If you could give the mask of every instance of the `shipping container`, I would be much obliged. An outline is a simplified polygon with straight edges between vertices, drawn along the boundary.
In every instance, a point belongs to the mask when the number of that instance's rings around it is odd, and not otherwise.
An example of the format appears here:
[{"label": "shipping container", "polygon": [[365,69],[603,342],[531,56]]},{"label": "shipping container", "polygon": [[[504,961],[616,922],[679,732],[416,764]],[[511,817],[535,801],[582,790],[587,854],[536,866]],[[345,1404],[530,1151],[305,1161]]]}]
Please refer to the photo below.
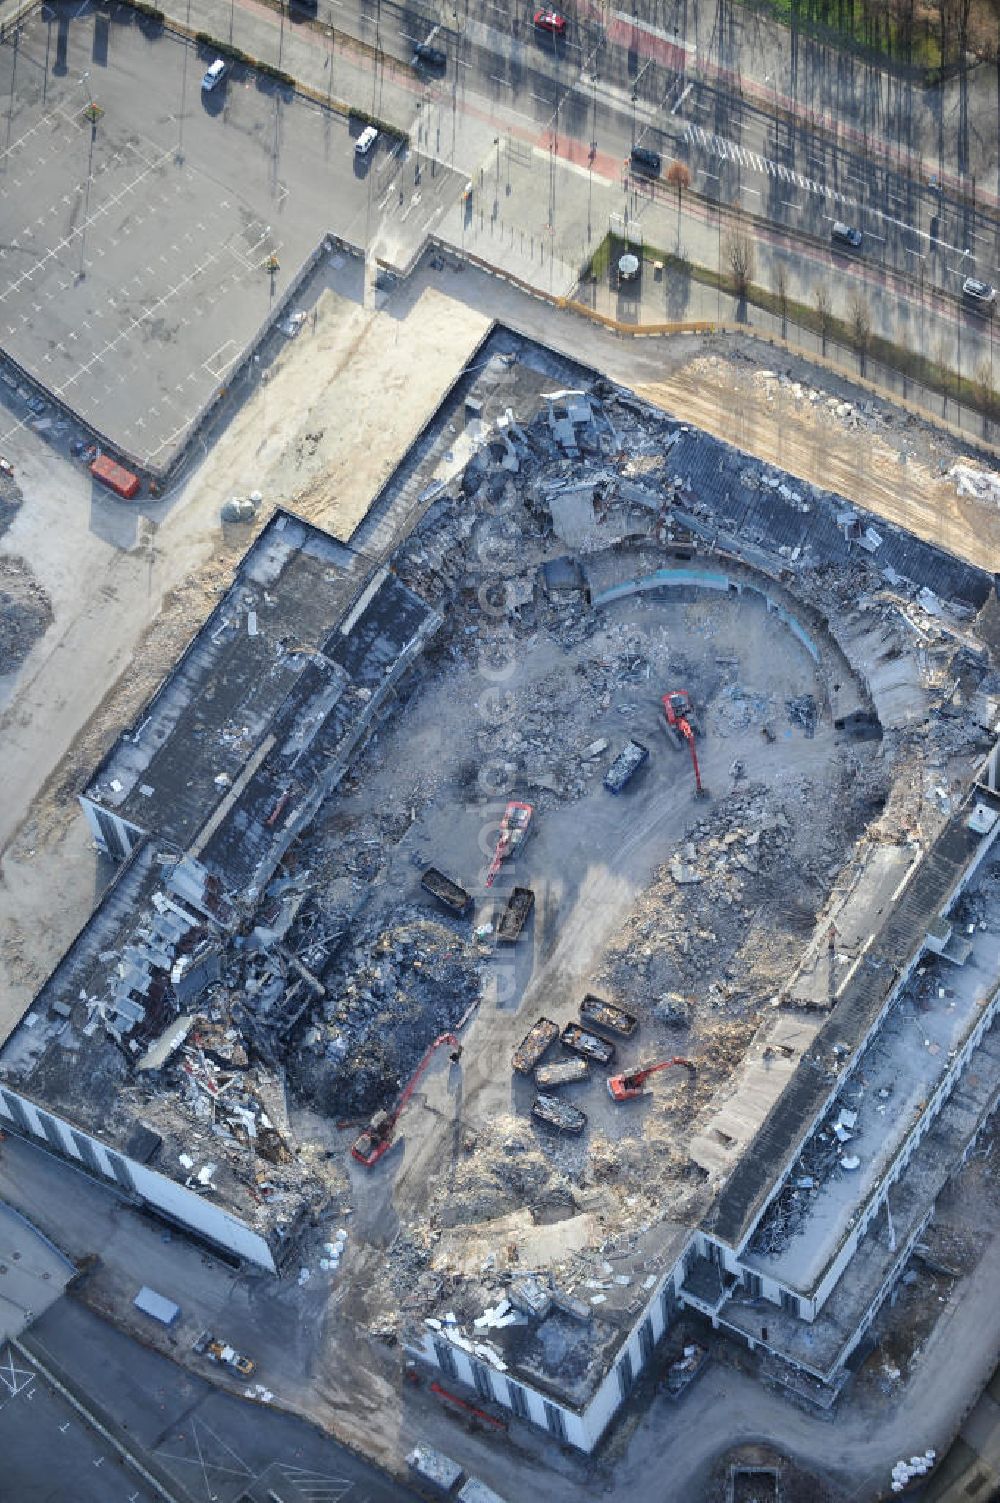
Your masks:
[{"label": "shipping container", "polygon": [[559,1027],[555,1022],[541,1016],[535,1023],[515,1050],[512,1059],[512,1066],[515,1071],[522,1074],[530,1074],[559,1035]]},{"label": "shipping container", "polygon": [[583,1022],[598,1027],[602,1027],[613,1033],[626,1037],[632,1037],[638,1026],[638,1019],[627,1011],[591,993],[586,993],[580,1006],[580,1015]]},{"label": "shipping container", "polygon": [[425,1445],[417,1445],[406,1458],[411,1472],[422,1481],[430,1484],[442,1495],[451,1496],[464,1474],[462,1468],[449,1457]]},{"label": "shipping container", "polygon": [[139,477],[106,455],[99,455],[90,466],[92,476],[124,499],[131,500],[138,494],[140,487]]},{"label": "shipping container", "polygon": [[133,1300],[135,1307],[168,1327],[173,1325],[181,1314],[179,1306],[147,1286],[143,1286]]},{"label": "shipping container", "polygon": [[544,1092],[568,1084],[581,1083],[589,1078],[589,1066],[587,1060],[581,1057],[575,1057],[567,1060],[562,1060],[546,1065],[539,1065],[534,1072],[535,1083]]},{"label": "shipping container", "polygon": [[586,1113],[568,1103],[550,1095],[539,1094],[535,1099],[531,1109],[533,1116],[557,1130],[575,1135],[582,1133],[587,1121]]},{"label": "shipping container", "polygon": [[473,901],[468,892],[438,869],[431,867],[426,870],[421,878],[421,886],[451,911],[460,916],[466,915],[472,907]]},{"label": "shipping container", "polygon": [[593,1032],[583,1029],[579,1024],[570,1023],[563,1029],[561,1037],[564,1047],[594,1063],[604,1066],[611,1063],[615,1055],[615,1045]]},{"label": "shipping container", "polygon": [[534,906],[535,897],[533,889],[515,887],[501,916],[497,928],[497,941],[504,943],[512,943],[517,940]]}]

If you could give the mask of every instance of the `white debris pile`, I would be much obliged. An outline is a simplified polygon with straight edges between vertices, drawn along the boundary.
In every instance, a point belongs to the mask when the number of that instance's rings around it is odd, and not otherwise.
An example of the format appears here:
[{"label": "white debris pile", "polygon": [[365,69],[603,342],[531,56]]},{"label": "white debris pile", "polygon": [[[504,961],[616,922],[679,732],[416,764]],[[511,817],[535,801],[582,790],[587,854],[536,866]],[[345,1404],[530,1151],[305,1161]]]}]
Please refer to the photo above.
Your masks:
[{"label": "white debris pile", "polygon": [[1000,472],[979,469],[969,465],[959,463],[952,466],[948,471],[948,477],[955,481],[957,494],[1000,504]]},{"label": "white debris pile", "polygon": [[912,1456],[909,1461],[901,1460],[893,1466],[891,1488],[894,1493],[899,1493],[904,1491],[912,1480],[917,1477],[926,1475],[932,1468],[936,1455],[936,1450],[929,1449],[919,1456]]},{"label": "white debris pile", "polygon": [[323,1244],[323,1255],[320,1259],[319,1265],[321,1269],[332,1273],[338,1271],[347,1241],[347,1232],[342,1228],[337,1231],[334,1240]]}]

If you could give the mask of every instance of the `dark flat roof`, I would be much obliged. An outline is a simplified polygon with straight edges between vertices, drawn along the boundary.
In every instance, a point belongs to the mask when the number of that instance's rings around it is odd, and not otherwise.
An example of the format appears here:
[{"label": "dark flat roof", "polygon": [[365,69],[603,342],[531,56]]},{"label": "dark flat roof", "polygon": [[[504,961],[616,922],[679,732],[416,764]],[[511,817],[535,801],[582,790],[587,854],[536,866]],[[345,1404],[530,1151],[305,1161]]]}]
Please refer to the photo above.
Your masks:
[{"label": "dark flat roof", "polygon": [[361,581],[356,554],[328,534],[280,509],[268,522],[239,565],[233,583],[140,715],[137,725],[121,735],[102,762],[84,795],[140,828],[183,848],[203,825],[257,749],[274,715],[314,660],[314,654],[351,603]]},{"label": "dark flat roof", "polygon": [[436,612],[385,568],[374,576],[359,599],[326,637],[272,721],[268,749],[225,803],[224,818],[213,820],[195,848],[198,860],[231,890],[252,902],[296,831],[304,827],[321,800],[333,790],[391,688],[441,622]]}]

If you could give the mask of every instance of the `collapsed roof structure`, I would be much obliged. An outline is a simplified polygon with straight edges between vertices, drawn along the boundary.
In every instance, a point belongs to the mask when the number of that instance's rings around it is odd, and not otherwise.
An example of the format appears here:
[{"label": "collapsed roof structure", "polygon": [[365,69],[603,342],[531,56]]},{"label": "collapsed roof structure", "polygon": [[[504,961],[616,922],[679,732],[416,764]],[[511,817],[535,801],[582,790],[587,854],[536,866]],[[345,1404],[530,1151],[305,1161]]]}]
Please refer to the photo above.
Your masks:
[{"label": "collapsed roof structure", "polygon": [[[13,1124],[38,1133],[49,1146],[241,1258],[272,1268],[282,1259],[317,1188],[291,1151],[280,1086],[263,1035],[280,1029],[301,990],[322,987],[294,956],[280,956],[280,940],[293,915],[277,896],[263,916],[265,928],[246,928],[287,850],[340,779],[389,698],[439,626],[440,617],[384,567],[376,568],[322,531],[284,511],[277,511],[251,546],[225,595],[143,711],[140,721],[116,740],[80,799],[98,845],[125,863],[2,1054],[3,1077],[20,1088],[0,1095],[0,1109]],[[250,1062],[229,1008],[221,1018],[198,1016],[205,992],[239,991],[262,1057]],[[270,989],[248,999],[245,968],[262,949],[274,958]],[[166,1070],[176,1076],[177,1111],[168,1110],[169,1096],[148,1086]]]}]

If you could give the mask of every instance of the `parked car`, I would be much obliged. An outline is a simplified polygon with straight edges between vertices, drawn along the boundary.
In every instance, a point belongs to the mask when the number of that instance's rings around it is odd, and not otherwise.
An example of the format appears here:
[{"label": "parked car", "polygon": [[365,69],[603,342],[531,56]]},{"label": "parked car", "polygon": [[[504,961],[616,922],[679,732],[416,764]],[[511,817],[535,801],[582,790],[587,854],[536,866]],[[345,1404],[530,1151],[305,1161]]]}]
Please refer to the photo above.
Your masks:
[{"label": "parked car", "polygon": [[534,25],[536,30],[560,37],[565,35],[567,28],[566,18],[560,13],[551,9],[544,9],[534,12]]},{"label": "parked car", "polygon": [[631,148],[631,160],[634,167],[650,176],[659,176],[661,169],[661,154],[652,148],[636,145]]},{"label": "parked car", "polygon": [[847,246],[853,249],[861,249],[863,238],[861,230],[840,221],[834,221],[831,230],[831,237],[833,241]]},{"label": "parked car", "polygon": [[364,129],[355,142],[355,153],[359,156],[367,156],[374,146],[378,138],[378,130],[373,126],[369,126]]},{"label": "parked car", "polygon": [[997,297],[996,289],[990,284],[973,277],[968,277],[963,281],[962,290],[963,296],[972,304],[984,310],[991,312]]},{"label": "parked car", "polygon": [[202,91],[209,92],[213,91],[226,75],[229,68],[223,59],[217,58],[212,63],[204,75],[202,81]]},{"label": "parked car", "polygon": [[447,55],[444,50],[427,43],[418,43],[414,51],[414,61],[429,69],[440,71],[445,69],[447,64]]}]

